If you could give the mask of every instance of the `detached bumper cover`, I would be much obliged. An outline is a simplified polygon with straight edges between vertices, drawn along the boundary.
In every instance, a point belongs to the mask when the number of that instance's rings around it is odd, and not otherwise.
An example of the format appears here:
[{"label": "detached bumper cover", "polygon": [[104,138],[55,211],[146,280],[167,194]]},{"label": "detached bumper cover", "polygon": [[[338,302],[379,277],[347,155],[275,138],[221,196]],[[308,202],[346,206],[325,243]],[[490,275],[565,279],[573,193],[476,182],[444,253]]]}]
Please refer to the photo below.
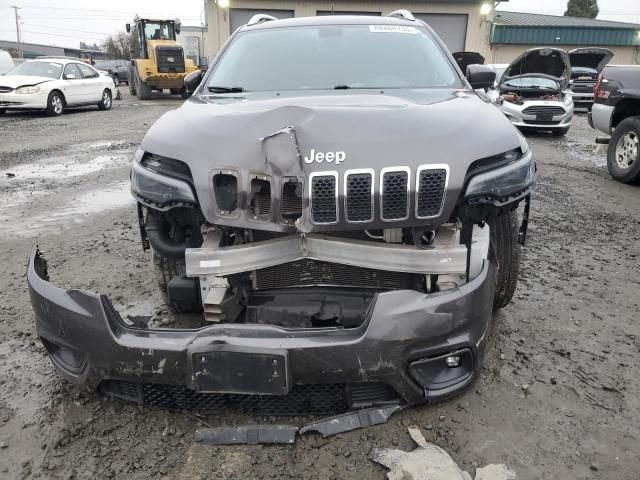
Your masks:
[{"label": "detached bumper cover", "polygon": [[[434,294],[403,290],[379,293],[365,323],[357,329],[289,330],[271,326],[243,324],[219,324],[196,330],[161,329],[140,329],[126,325],[105,296],[78,290],[64,290],[48,282],[46,261],[35,248],[29,262],[27,280],[38,333],[50,352],[51,359],[58,372],[73,382],[94,390],[104,381],[117,380],[133,384],[180,388],[203,395],[233,394],[242,397],[265,393],[265,378],[250,370],[244,370],[255,377],[256,392],[251,391],[252,381],[234,382],[229,376],[236,372],[236,362],[257,359],[258,366],[266,359],[273,360],[280,395],[267,395],[271,398],[288,395],[303,385],[376,383],[388,385],[407,403],[419,403],[448,397],[469,385],[477,375],[481,366],[486,333],[490,323],[494,283],[494,268],[486,261],[481,272],[474,280],[460,287]],[[431,388],[419,385],[433,366],[423,369],[420,378],[414,378],[410,372],[442,359],[447,353],[461,351],[467,374],[453,380],[451,376],[434,375],[440,383]],[[222,359],[225,369],[209,364],[209,373],[202,369],[200,364],[205,358]]]}]

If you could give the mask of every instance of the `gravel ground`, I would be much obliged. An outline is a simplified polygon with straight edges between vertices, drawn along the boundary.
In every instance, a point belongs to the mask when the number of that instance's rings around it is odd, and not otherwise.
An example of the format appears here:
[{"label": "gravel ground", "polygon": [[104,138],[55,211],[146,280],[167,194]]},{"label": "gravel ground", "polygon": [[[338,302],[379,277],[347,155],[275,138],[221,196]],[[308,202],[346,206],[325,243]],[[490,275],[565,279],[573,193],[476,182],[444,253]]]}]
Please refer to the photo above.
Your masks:
[{"label": "gravel ground", "polygon": [[307,435],[292,446],[204,447],[193,442],[194,429],[206,423],[219,425],[251,420],[221,417],[201,419],[185,414],[140,407],[82,391],[56,376],[36,336],[24,275],[30,247],[38,242],[49,260],[51,279],[60,286],[88,289],[108,294],[119,309],[133,312],[147,310],[161,302],[151,278],[150,257],[140,249],[134,204],[128,193],[128,162],[148,126],[164,112],[179,105],[179,100],[166,96],[138,104],[124,94],[109,113],[87,108],[49,119],[38,114],[8,114],[0,117],[0,258],[0,279],[0,478],[100,479],[104,478],[155,479],[244,478],[383,479],[385,470],[367,459],[372,447],[414,449],[405,427],[418,424],[427,438],[447,450],[467,471],[491,463],[507,463],[524,479],[637,479],[640,465],[640,385],[635,367],[640,361],[639,291],[640,287],[640,188],[612,182],[606,171],[604,151],[593,144],[595,134],[579,115],[567,137],[560,139],[542,134],[528,136],[539,166],[539,179],[519,287],[512,304],[496,314],[483,377],[463,395],[443,404],[408,409],[382,425],[325,439]]}]

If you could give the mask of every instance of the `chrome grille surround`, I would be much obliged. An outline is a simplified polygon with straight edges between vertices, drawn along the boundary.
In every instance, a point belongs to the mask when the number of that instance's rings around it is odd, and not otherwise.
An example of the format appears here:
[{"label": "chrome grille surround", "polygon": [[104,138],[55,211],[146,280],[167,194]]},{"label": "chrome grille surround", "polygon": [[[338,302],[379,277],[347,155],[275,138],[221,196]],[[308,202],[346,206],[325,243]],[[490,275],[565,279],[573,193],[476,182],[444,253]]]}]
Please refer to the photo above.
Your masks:
[{"label": "chrome grille surround", "polygon": [[[323,172],[314,172],[309,175],[309,207],[311,215],[311,221],[317,225],[329,225],[338,223],[339,219],[339,211],[338,200],[339,194],[338,173],[334,171],[325,171]],[[333,194],[328,196],[326,194],[322,199],[316,198],[316,211],[314,211],[314,197],[317,193],[314,188],[317,182],[329,180],[328,179],[333,177]],[[331,212],[327,209],[331,207],[331,198],[333,201],[333,208]],[[327,221],[323,221],[324,216],[328,216]],[[322,218],[316,220],[317,216]]]},{"label": "chrome grille surround", "polygon": [[[375,173],[373,169],[355,169],[351,170],[347,170],[344,174],[344,217],[346,222],[351,223],[369,223],[373,221],[374,217],[374,205]],[[349,195],[350,186],[349,181],[351,176],[357,176],[355,175],[364,176],[368,175],[370,184],[369,201],[368,205],[370,209],[370,214],[369,218],[353,219],[352,221],[349,217],[350,205],[359,200]]]},{"label": "chrome grille surround", "polygon": [[[415,188],[415,217],[418,219],[430,219],[439,217],[442,213],[445,203],[449,180],[450,168],[448,164],[427,164],[425,165],[420,165],[416,171]],[[444,186],[441,192],[442,196],[439,209],[438,209],[437,213],[430,215],[420,215],[420,209],[421,205],[420,196],[423,192],[425,188],[421,188],[422,173],[431,171],[436,172],[444,169],[445,175]]]},{"label": "chrome grille surround", "polygon": [[[385,167],[380,172],[379,194],[380,206],[380,219],[385,222],[401,221],[409,219],[410,197],[411,175],[410,168],[405,166],[395,166],[393,167]],[[406,187],[402,192],[394,193],[393,196],[389,195],[385,195],[385,179],[388,174],[393,174],[395,173],[406,174]],[[393,201],[399,201],[402,199],[399,195],[403,195],[406,206],[403,217],[398,216],[393,218],[385,217],[385,205]]]}]

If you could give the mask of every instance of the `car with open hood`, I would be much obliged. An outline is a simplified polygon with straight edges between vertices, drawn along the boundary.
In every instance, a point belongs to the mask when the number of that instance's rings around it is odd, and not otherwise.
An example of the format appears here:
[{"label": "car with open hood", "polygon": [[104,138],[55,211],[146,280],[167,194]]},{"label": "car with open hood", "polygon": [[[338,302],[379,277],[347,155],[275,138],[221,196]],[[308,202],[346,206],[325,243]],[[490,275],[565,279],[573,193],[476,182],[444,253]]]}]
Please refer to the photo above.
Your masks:
[{"label": "car with open hood", "polygon": [[587,47],[589,48],[580,48],[569,51],[571,67],[571,79],[569,83],[569,89],[571,90],[574,103],[576,107],[582,107],[591,108],[594,101],[594,90],[599,75],[610,62],[614,55],[611,50],[604,48]]},{"label": "car with open hood", "polygon": [[64,57],[42,57],[37,59],[25,61],[0,77],[0,115],[9,110],[40,110],[51,116],[61,115],[66,108],[95,105],[101,110],[110,110],[115,93],[115,86],[111,77],[101,75],[97,70],[78,59],[72,59]]},{"label": "car with open hood", "polygon": [[567,90],[571,72],[571,67],[568,53],[562,49],[549,47],[541,47],[527,50],[509,65],[501,76],[493,96],[497,105],[512,123],[521,129],[550,131],[557,135],[564,135],[570,129],[574,108],[571,92]]},{"label": "car with open hood", "polygon": [[142,245],[150,251],[160,288],[172,310],[185,314],[180,328],[159,327],[151,321],[121,317],[107,296],[59,288],[49,282],[46,259],[35,249],[29,263],[28,280],[38,333],[58,371],[68,379],[114,396],[165,407],[210,410],[230,405],[264,413],[323,413],[368,407],[422,403],[444,399],[470,386],[481,370],[493,309],[507,306],[515,292],[536,167],[527,142],[498,109],[475,91],[492,85],[496,74],[486,66],[470,65],[465,78],[442,42],[428,25],[402,10],[387,17],[331,16],[280,20],[261,14],[234,32],[205,74],[196,70],[185,79],[191,98],[178,108],[164,114],[147,132],[131,166],[131,191],[137,202]]}]

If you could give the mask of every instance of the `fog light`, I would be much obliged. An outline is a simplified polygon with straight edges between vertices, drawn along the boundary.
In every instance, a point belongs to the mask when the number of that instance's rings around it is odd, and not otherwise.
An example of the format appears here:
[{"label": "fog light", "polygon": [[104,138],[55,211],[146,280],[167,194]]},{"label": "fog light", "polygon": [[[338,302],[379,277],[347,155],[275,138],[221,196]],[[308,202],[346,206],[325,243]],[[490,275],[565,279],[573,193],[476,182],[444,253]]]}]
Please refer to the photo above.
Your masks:
[{"label": "fog light", "polygon": [[453,355],[451,356],[446,357],[445,362],[448,368],[456,368],[460,366],[460,356],[455,355],[454,357]]}]

